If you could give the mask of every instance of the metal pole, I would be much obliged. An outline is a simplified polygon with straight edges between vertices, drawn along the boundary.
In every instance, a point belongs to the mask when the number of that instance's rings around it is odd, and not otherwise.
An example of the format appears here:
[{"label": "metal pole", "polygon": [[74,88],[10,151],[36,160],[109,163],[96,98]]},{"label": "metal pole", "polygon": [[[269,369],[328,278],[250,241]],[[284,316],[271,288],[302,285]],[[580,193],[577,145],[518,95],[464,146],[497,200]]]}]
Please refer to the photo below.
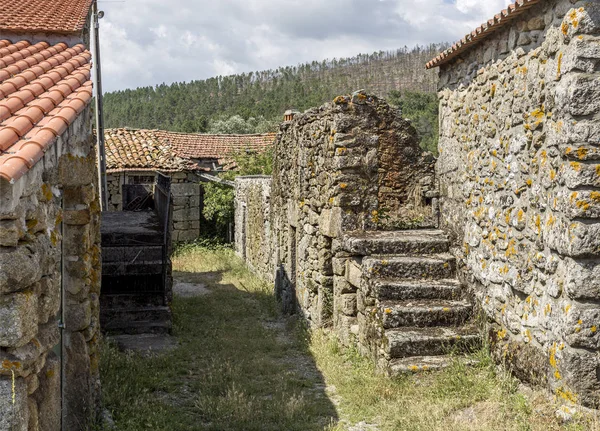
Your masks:
[{"label": "metal pole", "polygon": [[95,101],[96,133],[99,162],[98,170],[101,202],[101,208],[104,212],[108,210],[108,201],[106,171],[106,160],[104,136],[104,125],[103,110],[101,69],[100,56],[99,29],[99,20],[97,0],[94,0],[92,4],[92,17],[94,38],[94,60],[95,80],[94,84],[95,92]]},{"label": "metal pole", "polygon": [[[61,415],[61,431],[66,431],[66,405],[65,401],[66,393],[66,366],[65,361],[66,357],[65,352],[65,335],[66,323],[65,321],[66,313],[65,276],[65,261],[64,257],[65,253],[64,240],[65,231],[64,226],[64,222],[62,219],[60,223],[61,247],[61,254],[60,265],[61,269],[60,278],[60,319],[59,323],[60,337],[60,393]],[[60,207],[63,214],[64,214],[64,191],[61,189],[60,194],[61,203]]]}]

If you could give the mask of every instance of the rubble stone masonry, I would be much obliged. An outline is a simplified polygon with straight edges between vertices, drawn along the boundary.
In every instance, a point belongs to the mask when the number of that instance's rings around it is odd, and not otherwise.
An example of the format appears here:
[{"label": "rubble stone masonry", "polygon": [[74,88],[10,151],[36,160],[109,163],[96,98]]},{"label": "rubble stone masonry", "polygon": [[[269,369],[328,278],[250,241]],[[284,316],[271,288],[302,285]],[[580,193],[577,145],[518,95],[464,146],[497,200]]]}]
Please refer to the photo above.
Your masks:
[{"label": "rubble stone masonry", "polygon": [[484,311],[494,324],[491,333],[497,359],[511,365],[518,376],[550,387],[560,399],[600,408],[600,136],[600,3],[587,1],[554,0],[541,2],[456,60],[440,68],[440,154],[436,169],[441,193],[442,228],[451,233],[463,278],[474,291]]},{"label": "rubble stone masonry", "polygon": [[275,274],[275,264],[272,251],[270,210],[271,176],[238,176],[235,181],[235,251],[247,264],[253,271],[267,281],[273,282]]},{"label": "rubble stone masonry", "polygon": [[419,147],[415,129],[385,102],[358,90],[351,96],[339,96],[332,102],[298,115],[283,124],[276,140],[270,214],[273,260],[276,271],[276,291],[287,311],[300,311],[314,327],[332,323],[334,306],[334,258],[348,257],[342,248],[342,236],[349,231],[394,229],[409,223],[427,225],[432,223],[432,211],[427,193],[433,186],[433,157],[423,153]]},{"label": "rubble stone masonry", "polygon": [[[32,169],[12,185],[0,179],[0,430],[60,430],[61,406],[65,413],[64,429],[75,430],[83,429],[94,412],[99,395],[98,348],[99,327],[98,314],[101,272],[96,156],[91,131],[91,112],[87,107],[68,129],[57,140]],[[60,331],[61,302],[64,309],[64,330]],[[63,379],[65,397],[61,403],[61,375]],[[61,331],[64,345],[61,353]]]}]

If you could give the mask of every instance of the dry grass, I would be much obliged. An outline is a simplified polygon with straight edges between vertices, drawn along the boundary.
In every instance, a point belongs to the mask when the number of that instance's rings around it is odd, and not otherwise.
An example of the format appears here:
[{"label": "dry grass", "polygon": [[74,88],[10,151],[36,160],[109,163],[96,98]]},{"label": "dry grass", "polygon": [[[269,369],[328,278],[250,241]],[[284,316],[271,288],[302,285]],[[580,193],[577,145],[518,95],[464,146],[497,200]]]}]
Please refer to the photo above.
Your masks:
[{"label": "dry grass", "polygon": [[[271,287],[253,276],[228,248],[189,247],[173,258],[177,277],[185,282],[203,282],[212,293],[198,298],[176,298],[173,305],[179,348],[166,355],[148,358],[120,353],[108,346],[104,347],[101,366],[106,405],[112,412],[119,430],[338,430],[399,430],[430,431],[453,430],[600,430],[598,422],[588,417],[577,417],[568,425],[562,426],[554,416],[555,407],[545,394],[530,391],[525,394],[514,379],[496,369],[485,350],[478,352],[479,366],[466,368],[458,362],[447,371],[390,379],[376,374],[371,363],[352,350],[342,348],[331,333],[324,331],[307,332],[293,319],[280,317]],[[361,426],[356,427],[357,423],[372,424],[376,427]]]}]

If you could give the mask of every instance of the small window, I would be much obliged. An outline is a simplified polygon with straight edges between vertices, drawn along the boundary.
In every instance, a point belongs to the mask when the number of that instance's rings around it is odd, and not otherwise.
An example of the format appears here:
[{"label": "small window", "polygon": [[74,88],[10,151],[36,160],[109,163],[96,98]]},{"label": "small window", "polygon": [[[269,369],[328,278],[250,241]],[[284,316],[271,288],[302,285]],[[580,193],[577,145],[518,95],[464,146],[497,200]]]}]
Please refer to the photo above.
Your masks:
[{"label": "small window", "polygon": [[155,180],[155,176],[153,175],[135,175],[133,176],[128,176],[128,184],[132,185],[147,184],[154,184]]}]

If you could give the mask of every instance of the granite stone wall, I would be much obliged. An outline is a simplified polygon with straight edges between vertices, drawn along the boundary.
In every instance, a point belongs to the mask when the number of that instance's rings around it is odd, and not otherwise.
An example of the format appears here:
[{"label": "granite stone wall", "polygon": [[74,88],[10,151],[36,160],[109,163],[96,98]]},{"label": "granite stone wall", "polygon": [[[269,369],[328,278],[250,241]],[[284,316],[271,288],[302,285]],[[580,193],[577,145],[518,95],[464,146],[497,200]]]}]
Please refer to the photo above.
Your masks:
[{"label": "granite stone wall", "polygon": [[253,271],[264,279],[270,282],[274,282],[275,266],[272,251],[272,244],[270,212],[271,176],[244,176],[235,178],[235,246],[236,254],[242,258]]},{"label": "granite stone wall", "polygon": [[[63,401],[65,429],[82,430],[96,412],[99,397],[98,348],[99,326],[98,322],[101,269],[99,227],[99,204],[95,147],[91,132],[91,115],[88,107],[29,172],[12,185],[0,179],[0,430],[59,430],[61,421],[61,376],[65,395]],[[64,330],[58,327],[62,319]],[[61,303],[64,315],[61,320]]]},{"label": "granite stone wall", "polygon": [[392,229],[407,225],[430,225],[434,222],[430,204],[431,196],[426,195],[433,189],[433,158],[420,150],[414,128],[382,100],[360,91],[350,96],[339,96],[331,103],[307,111],[282,124],[275,146],[274,169],[271,193],[271,218],[272,252],[276,268],[275,289],[287,312],[300,311],[313,326],[332,324],[334,304],[334,258],[342,257],[341,236],[348,231]]},{"label": "granite stone wall", "polygon": [[441,194],[442,227],[452,235],[463,278],[473,289],[492,325],[491,334],[497,359],[511,365],[517,376],[550,387],[560,399],[600,408],[600,128],[597,118],[600,113],[600,4],[587,1],[552,0],[538,4],[459,58],[440,68],[440,154],[436,168]]}]

